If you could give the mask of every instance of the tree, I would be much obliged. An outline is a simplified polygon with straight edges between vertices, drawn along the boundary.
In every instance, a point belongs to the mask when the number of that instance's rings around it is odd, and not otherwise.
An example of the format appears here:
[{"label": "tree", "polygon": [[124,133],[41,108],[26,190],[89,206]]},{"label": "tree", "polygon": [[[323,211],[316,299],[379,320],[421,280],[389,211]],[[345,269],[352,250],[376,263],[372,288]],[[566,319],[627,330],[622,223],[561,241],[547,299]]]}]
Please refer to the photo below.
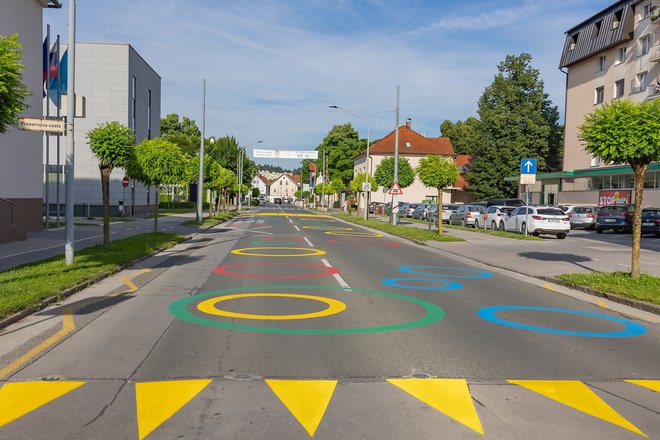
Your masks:
[{"label": "tree", "polygon": [[561,147],[556,144],[561,142],[560,129],[557,125],[558,112],[544,91],[544,84],[540,77],[539,71],[531,66],[532,56],[526,52],[518,56],[509,55],[498,66],[498,72],[493,81],[485,90],[478,102],[479,124],[484,141],[483,145],[472,153],[475,157],[466,176],[469,183],[469,190],[474,191],[476,198],[512,197],[517,193],[517,184],[513,182],[505,182],[504,177],[518,174],[520,159],[527,157],[534,157],[538,159],[539,171],[546,171],[550,162],[554,165],[559,160],[551,155],[560,155]]},{"label": "tree", "polygon": [[223,212],[227,211],[227,199],[228,192],[232,190],[237,184],[238,180],[236,174],[230,170],[223,167],[222,168],[213,184],[221,193],[222,197],[223,207]]},{"label": "tree", "polygon": [[474,117],[470,117],[463,121],[457,121],[456,124],[446,119],[440,126],[441,135],[450,139],[455,152],[462,155],[470,155],[474,154],[480,150],[486,142],[482,133],[480,120]]},{"label": "tree", "polygon": [[181,122],[177,113],[171,113],[162,118],[161,119],[161,138],[172,134],[177,133],[199,138],[201,137],[201,132],[194,120],[184,116]]},{"label": "tree", "polygon": [[156,187],[154,226],[154,231],[157,231],[158,209],[159,200],[158,189],[159,185],[177,184],[185,181],[187,162],[188,158],[177,145],[162,138],[157,138],[150,140],[145,140],[134,148],[132,158],[127,164],[127,172],[130,177],[149,186],[155,185]]},{"label": "tree", "polygon": [[105,248],[109,247],[110,240],[109,211],[109,184],[110,176],[114,168],[119,167],[125,167],[131,157],[133,148],[135,144],[135,137],[132,129],[116,121],[100,124],[94,129],[87,133],[87,137],[90,148],[99,161],[99,167],[101,178],[103,205],[103,244]]},{"label": "tree", "polygon": [[641,103],[633,103],[627,100],[616,100],[597,109],[592,113],[585,116],[584,124],[579,127],[579,138],[586,143],[585,149],[589,152],[600,158],[606,163],[629,163],[634,173],[635,183],[635,201],[633,223],[631,277],[636,278],[640,275],[641,214],[643,201],[644,179],[648,166],[651,162],[660,161],[660,100],[654,100]]},{"label": "tree", "polygon": [[22,72],[24,69],[22,65],[22,46],[19,40],[18,33],[10,36],[4,36],[0,35],[0,134],[6,132],[8,126],[15,126],[20,115],[23,111],[29,107],[27,101],[31,93],[27,87],[22,81]]},{"label": "tree", "polygon": [[[362,184],[368,181],[370,183],[373,190],[377,189],[378,185],[376,181],[373,177],[369,176],[365,173],[360,172],[356,174],[354,178],[349,182],[349,187],[352,192],[362,193]],[[367,192],[365,192],[363,198],[366,211],[366,215],[368,216],[368,203]]]},{"label": "tree", "polygon": [[442,193],[443,189],[455,184],[459,177],[459,171],[457,166],[453,160],[449,158],[436,155],[429,155],[425,158],[420,159],[420,163],[417,169],[418,175],[423,184],[428,187],[432,187],[438,189],[438,234],[443,235],[442,208]]},{"label": "tree", "polygon": [[332,181],[339,179],[347,186],[353,177],[354,167],[354,163],[353,158],[366,149],[366,141],[360,140],[357,132],[349,122],[348,124],[335,125],[326,136],[320,145],[316,147],[320,158],[316,163],[320,170],[323,166],[322,151],[326,152],[327,167],[329,176]]},{"label": "tree", "polygon": [[[394,184],[394,157],[387,157],[377,166],[374,174],[374,178],[378,185],[388,189]],[[398,161],[398,184],[403,188],[410,186],[414,181],[415,177],[415,173],[407,158],[399,156]]]}]

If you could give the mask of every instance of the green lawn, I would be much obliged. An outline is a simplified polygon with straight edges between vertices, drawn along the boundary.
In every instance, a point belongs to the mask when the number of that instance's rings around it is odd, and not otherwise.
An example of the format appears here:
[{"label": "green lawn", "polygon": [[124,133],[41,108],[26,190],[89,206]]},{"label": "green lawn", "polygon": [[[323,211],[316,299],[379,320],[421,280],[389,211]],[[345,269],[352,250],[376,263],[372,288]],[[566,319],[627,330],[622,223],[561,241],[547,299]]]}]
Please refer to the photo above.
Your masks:
[{"label": "green lawn", "polygon": [[356,217],[351,215],[343,214],[331,213],[332,216],[360,225],[392,234],[398,236],[423,241],[429,240],[443,242],[461,242],[465,240],[455,236],[444,234],[441,236],[434,230],[431,231],[399,225],[394,225],[377,220],[370,219],[365,221],[362,217]]},{"label": "green lawn", "polygon": [[161,232],[141,234],[120,240],[112,241],[109,250],[100,245],[79,250],[75,256],[75,264],[70,267],[65,266],[64,255],[24,265],[0,273],[0,284],[2,288],[0,296],[0,318],[36,306],[45,299],[53,296],[59,297],[63,291],[101,275],[112,273],[125,264],[162,248],[170,247],[184,240],[185,236]]},{"label": "green lawn", "polygon": [[[203,218],[203,225],[207,226],[211,226],[219,224],[231,219],[239,214],[234,211],[228,211],[230,212],[220,214],[214,217],[209,217],[207,216]],[[182,223],[182,225],[191,226],[198,226],[196,219],[192,219]]]},{"label": "green lawn", "polygon": [[660,304],[660,277],[656,277],[643,274],[639,278],[635,279],[631,278],[629,274],[624,272],[604,273],[597,272],[588,274],[562,274],[557,277],[572,287],[578,286],[589,287],[601,292],[615,294],[638,300],[646,301],[656,304]]}]

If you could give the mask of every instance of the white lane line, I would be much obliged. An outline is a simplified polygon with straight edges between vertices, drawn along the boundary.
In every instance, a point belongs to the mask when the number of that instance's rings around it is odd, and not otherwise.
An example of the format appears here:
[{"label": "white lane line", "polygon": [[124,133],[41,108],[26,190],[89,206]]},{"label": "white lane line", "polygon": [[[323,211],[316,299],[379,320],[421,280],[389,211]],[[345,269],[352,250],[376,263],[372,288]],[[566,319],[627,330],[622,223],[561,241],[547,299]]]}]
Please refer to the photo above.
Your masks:
[{"label": "white lane line", "polygon": [[[335,278],[339,285],[345,289],[350,289],[350,285],[337,273],[336,273],[332,275]],[[322,263],[327,267],[332,268],[332,266],[329,262],[329,261],[325,259],[321,259]]]},{"label": "white lane line", "polygon": [[296,225],[294,225],[294,228],[298,231],[300,232],[300,228]]},{"label": "white lane line", "polygon": [[304,239],[310,247],[314,247],[314,246],[310,240],[306,237],[303,237]]}]

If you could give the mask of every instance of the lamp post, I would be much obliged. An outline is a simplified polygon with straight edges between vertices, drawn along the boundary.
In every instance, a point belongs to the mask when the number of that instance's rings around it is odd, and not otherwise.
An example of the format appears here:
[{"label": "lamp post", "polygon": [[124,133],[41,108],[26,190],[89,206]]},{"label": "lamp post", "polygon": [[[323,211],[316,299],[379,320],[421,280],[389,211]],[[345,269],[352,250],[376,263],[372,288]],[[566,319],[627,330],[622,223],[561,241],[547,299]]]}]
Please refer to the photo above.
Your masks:
[{"label": "lamp post", "polygon": [[199,156],[199,165],[200,163],[197,194],[197,210],[196,217],[197,223],[201,225],[203,222],[202,208],[203,210],[203,190],[204,168],[204,147],[205,125],[205,111],[206,103],[205,105],[206,87],[206,79],[203,79],[202,88],[202,107],[201,136]]},{"label": "lamp post", "polygon": [[242,209],[242,195],[241,197],[243,178],[244,154],[246,149],[253,147],[253,146],[263,142],[263,139],[255,142],[240,150],[239,163],[239,174],[238,178],[239,182],[238,187],[238,210]]},{"label": "lamp post", "polygon": [[75,110],[74,106],[75,100],[75,57],[76,39],[76,4],[75,0],[70,0],[69,6],[68,25],[68,60],[67,95],[68,101],[66,127],[66,159],[65,204],[65,262],[66,266],[70,266],[74,264],[74,163],[75,155],[74,130]]},{"label": "lamp post", "polygon": [[[332,105],[328,108],[338,109],[343,111],[361,120],[366,124],[367,128],[367,143],[365,165],[365,172],[367,176],[366,180],[368,183],[371,176],[371,165],[369,152],[370,150],[370,132],[369,123],[367,119],[348,110],[336,105]],[[364,210],[364,219],[366,220],[368,217],[368,209],[370,193],[371,192],[367,191],[364,197],[365,203]]]}]

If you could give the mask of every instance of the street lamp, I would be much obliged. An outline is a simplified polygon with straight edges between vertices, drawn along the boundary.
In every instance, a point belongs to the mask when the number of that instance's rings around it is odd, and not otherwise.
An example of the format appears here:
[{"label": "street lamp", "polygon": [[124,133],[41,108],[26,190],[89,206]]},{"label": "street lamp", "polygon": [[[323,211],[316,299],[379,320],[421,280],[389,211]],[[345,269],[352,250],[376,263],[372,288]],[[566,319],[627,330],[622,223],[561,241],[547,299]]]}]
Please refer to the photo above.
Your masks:
[{"label": "street lamp", "polygon": [[[338,109],[343,111],[361,120],[366,124],[367,128],[367,142],[365,167],[365,171],[367,175],[366,181],[369,182],[369,177],[371,177],[371,165],[369,152],[370,150],[370,132],[369,123],[367,119],[348,110],[336,105],[332,105],[328,108]],[[366,220],[368,217],[368,209],[370,193],[368,190],[365,195],[365,206],[364,219]]]},{"label": "street lamp", "polygon": [[241,196],[242,189],[241,189],[243,181],[243,169],[244,161],[243,157],[246,150],[258,144],[263,142],[263,139],[255,142],[240,150],[239,164],[239,174],[238,179],[239,177],[238,192],[238,210],[242,209],[242,194]]}]

